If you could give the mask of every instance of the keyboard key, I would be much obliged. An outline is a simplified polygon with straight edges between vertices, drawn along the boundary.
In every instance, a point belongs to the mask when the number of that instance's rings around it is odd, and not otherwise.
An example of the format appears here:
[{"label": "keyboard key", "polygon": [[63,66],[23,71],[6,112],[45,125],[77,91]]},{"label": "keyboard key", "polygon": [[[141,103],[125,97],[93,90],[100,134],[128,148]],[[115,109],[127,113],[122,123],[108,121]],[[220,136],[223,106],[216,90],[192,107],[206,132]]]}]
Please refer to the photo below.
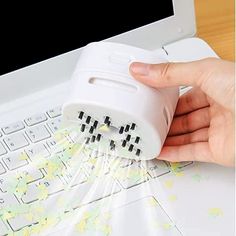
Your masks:
[{"label": "keyboard key", "polygon": [[69,196],[67,193],[67,201],[70,202],[73,208],[77,208],[83,204],[88,204],[88,203],[102,199],[111,195],[119,192],[121,189],[111,176],[107,176],[106,178],[99,178],[95,181],[91,183],[90,181],[87,182],[83,184],[78,185],[74,188],[71,190]]},{"label": "keyboard key", "polygon": [[0,141],[0,156],[6,154],[7,152],[2,143]]},{"label": "keyboard key", "polygon": [[28,167],[24,169],[26,170],[21,170],[19,174],[18,172],[18,176],[24,178],[26,181],[26,183],[31,183],[41,179],[45,176],[44,175],[41,170],[40,170],[33,166],[28,166]]},{"label": "keyboard key", "polygon": [[122,186],[123,187],[127,189],[140,184],[149,180],[147,171],[144,169],[140,167],[140,163],[138,162],[134,162],[132,165],[125,168],[121,168],[117,170],[114,174],[115,178],[119,181]]},{"label": "keyboard key", "polygon": [[60,126],[61,126],[61,122],[62,122],[61,118],[57,118],[52,120],[51,120],[47,123],[49,128],[52,132],[53,133],[54,133],[59,130]]},{"label": "keyboard key", "polygon": [[27,130],[26,133],[30,140],[34,143],[44,140],[52,136],[50,134],[44,125],[39,125],[41,126],[32,127],[32,128]]},{"label": "keyboard key", "polygon": [[95,159],[99,157],[105,156],[104,155],[104,153],[100,152],[98,152],[100,151],[94,148],[90,148],[92,149],[88,149],[85,151],[87,155],[89,155],[90,158]]},{"label": "keyboard key", "polygon": [[0,191],[5,193],[6,192],[7,192],[9,185],[7,180],[8,178],[8,176],[4,175],[6,176],[1,176],[0,179]]},{"label": "keyboard key", "polygon": [[15,152],[17,153],[13,153],[8,155],[4,157],[3,156],[3,161],[9,170],[13,170],[26,165],[28,164],[28,160],[27,162],[28,157],[26,153],[24,152]]},{"label": "keyboard key", "polygon": [[7,235],[9,231],[6,225],[0,220],[0,236],[6,236]]},{"label": "keyboard key", "polygon": [[87,181],[88,179],[84,172],[80,172],[75,178],[71,184],[69,181],[70,186],[72,186],[72,187],[83,183]]},{"label": "keyboard key", "polygon": [[65,149],[74,144],[65,137],[63,137],[57,138],[53,136],[53,137],[48,140],[46,141],[48,142],[46,142],[49,148],[51,153],[54,154],[59,153],[65,151]]},{"label": "keyboard key", "polygon": [[3,132],[6,134],[10,134],[16,132],[25,128],[24,124],[20,121],[18,122],[16,122],[8,125],[2,128]]},{"label": "keyboard key", "polygon": [[170,173],[170,171],[167,164],[163,161],[156,160],[153,160],[149,161],[142,161],[141,164],[144,169],[148,171],[149,175],[153,178],[155,178],[165,174]]},{"label": "keyboard key", "polygon": [[10,218],[8,221],[9,224],[14,231],[18,231],[22,229],[27,226],[31,226],[31,225],[36,223],[38,222],[34,217],[37,218],[37,215],[33,215],[33,217],[29,217],[29,214],[21,214],[14,217],[15,218]]},{"label": "keyboard key", "polygon": [[130,159],[121,159],[120,162],[120,167],[123,168],[127,167],[133,164],[134,161]]},{"label": "keyboard key", "polygon": [[[73,156],[71,157],[74,157],[74,153],[78,154],[78,158],[79,158],[81,162],[86,162],[91,158],[90,154],[91,153],[83,149],[77,148],[75,148],[76,151],[72,153]],[[78,162],[78,160],[74,160],[76,161],[77,164]],[[69,162],[68,165],[71,165]]]},{"label": "keyboard key", "polygon": [[[44,208],[49,209],[52,205],[52,204],[56,205],[60,204],[60,209],[64,209],[65,211],[69,211],[72,209],[70,208],[75,209],[81,206],[82,205],[86,204],[105,198],[114,194],[118,193],[121,189],[114,179],[112,177],[106,178],[97,179],[94,183],[89,181],[82,184],[77,185],[69,190],[70,191],[65,191],[59,194],[56,194],[49,197],[49,198],[42,202]],[[68,206],[68,210],[66,209]],[[59,208],[56,209],[59,210]]]},{"label": "keyboard key", "polygon": [[43,122],[47,120],[47,119],[46,115],[42,113],[43,114],[37,114],[27,118],[26,120],[25,118],[25,122],[28,126],[32,126]]},{"label": "keyboard key", "polygon": [[57,107],[56,107],[52,109],[51,108],[48,112],[47,110],[47,113],[50,118],[54,118],[61,115],[62,114],[62,110],[60,106],[59,106]]},{"label": "keyboard key", "polygon": [[23,134],[21,133],[17,133],[12,135],[4,139],[4,141],[7,146],[10,150],[10,151],[14,151],[29,145],[29,144],[27,140]]},{"label": "keyboard key", "polygon": [[182,171],[182,170],[192,164],[194,163],[190,161],[185,161],[187,162],[175,162],[169,163],[171,171],[174,172]]},{"label": "keyboard key", "polygon": [[88,179],[83,169],[81,168],[75,168],[77,169],[73,168],[74,169],[70,168],[69,168],[66,173],[62,173],[64,174],[60,177],[64,178],[64,180],[69,184],[67,185],[72,187],[83,183],[87,181]]},{"label": "keyboard key", "polygon": [[90,176],[100,176],[107,175],[110,171],[110,167],[109,162],[103,157],[99,157],[101,158],[90,158],[84,165],[85,168],[89,175]]},{"label": "keyboard key", "polygon": [[54,178],[56,179],[48,180],[45,179],[29,184],[28,185],[27,191],[25,193],[22,197],[22,201],[25,203],[30,203],[39,200],[43,200],[48,198],[48,196],[59,192],[63,190],[64,189],[64,185],[63,184],[59,178]]},{"label": "keyboard key", "polygon": [[0,193],[0,210],[8,207],[16,207],[20,205],[20,204],[16,198],[13,194],[5,193]]},{"label": "keyboard key", "polygon": [[50,152],[54,154],[56,153],[63,152],[65,148],[64,147],[64,146],[59,144],[61,143],[53,137],[53,138],[50,139],[46,142],[49,148]]},{"label": "keyboard key", "polygon": [[0,175],[4,174],[6,171],[1,162],[0,163]]},{"label": "keyboard key", "polygon": [[42,163],[39,163],[39,168],[43,168],[44,170],[50,178],[55,178],[56,176],[60,176],[64,173],[66,173],[67,168],[63,162],[60,159],[56,154],[55,156],[53,156],[46,161]]},{"label": "keyboard key", "polygon": [[34,145],[33,146],[26,149],[25,150],[25,151],[29,157],[32,161],[36,161],[42,158],[46,158],[50,156],[50,154],[46,147],[43,143],[39,143]]}]

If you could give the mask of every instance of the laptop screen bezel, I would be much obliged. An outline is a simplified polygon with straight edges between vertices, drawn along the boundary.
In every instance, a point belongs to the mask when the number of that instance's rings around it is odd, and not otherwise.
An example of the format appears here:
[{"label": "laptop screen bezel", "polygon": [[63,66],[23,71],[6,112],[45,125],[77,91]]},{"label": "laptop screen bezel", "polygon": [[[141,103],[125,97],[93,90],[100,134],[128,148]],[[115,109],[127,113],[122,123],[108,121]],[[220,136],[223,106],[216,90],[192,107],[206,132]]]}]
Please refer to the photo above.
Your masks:
[{"label": "laptop screen bezel", "polygon": [[127,44],[139,47],[150,50],[154,50],[175,41],[185,38],[194,36],[196,33],[195,10],[194,7],[194,0],[172,0],[173,2],[174,15],[152,23],[138,28],[124,33],[111,38],[107,39],[109,41]]},{"label": "laptop screen bezel", "polygon": [[[0,76],[0,104],[41,90],[68,81],[72,74],[80,53],[81,48],[60,55],[46,60]],[[194,8],[194,0],[173,0],[174,15],[169,17],[144,26],[104,40],[132,45],[146,49],[155,50],[161,47],[177,40],[193,36],[195,35],[196,31]]]}]

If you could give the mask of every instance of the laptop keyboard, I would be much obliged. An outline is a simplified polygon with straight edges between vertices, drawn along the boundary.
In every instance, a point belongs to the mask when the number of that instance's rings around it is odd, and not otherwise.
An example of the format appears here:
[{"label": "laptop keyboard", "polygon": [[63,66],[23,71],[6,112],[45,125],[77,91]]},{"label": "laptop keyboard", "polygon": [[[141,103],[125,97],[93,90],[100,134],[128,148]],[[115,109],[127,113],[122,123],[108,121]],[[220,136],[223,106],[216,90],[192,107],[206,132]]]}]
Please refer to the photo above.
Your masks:
[{"label": "laptop keyboard", "polygon": [[[80,151],[79,157],[79,161],[73,157],[73,149],[77,145],[73,139],[73,135],[68,134],[63,137],[63,141],[60,141],[59,133],[61,122],[61,107],[55,107],[43,113],[36,114],[3,127],[0,130],[0,236],[9,234],[23,229],[39,223],[39,219],[30,216],[30,212],[35,213],[34,204],[40,202],[45,209],[59,199],[66,199],[71,204],[65,204],[68,208],[63,207],[63,213],[73,211],[82,205],[87,204],[128,189],[164,175],[180,171],[193,162],[169,164],[167,162],[154,160],[146,162],[122,159],[117,162],[115,158],[109,157],[105,157],[100,153],[95,150],[88,149]],[[27,217],[24,216],[26,212],[27,207]]]}]

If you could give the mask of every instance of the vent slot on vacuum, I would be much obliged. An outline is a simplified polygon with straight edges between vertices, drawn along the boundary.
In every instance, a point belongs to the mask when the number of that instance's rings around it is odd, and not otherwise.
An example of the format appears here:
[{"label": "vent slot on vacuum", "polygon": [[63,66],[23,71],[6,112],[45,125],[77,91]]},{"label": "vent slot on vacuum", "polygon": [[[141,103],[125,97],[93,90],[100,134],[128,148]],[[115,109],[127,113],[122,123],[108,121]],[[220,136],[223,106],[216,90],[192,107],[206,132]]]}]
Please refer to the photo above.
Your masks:
[{"label": "vent slot on vacuum", "polygon": [[88,82],[93,85],[96,85],[106,87],[117,89],[125,90],[126,91],[135,93],[136,91],[137,93],[137,87],[131,84],[125,83],[118,81],[109,79],[94,77],[92,78],[90,78]]}]

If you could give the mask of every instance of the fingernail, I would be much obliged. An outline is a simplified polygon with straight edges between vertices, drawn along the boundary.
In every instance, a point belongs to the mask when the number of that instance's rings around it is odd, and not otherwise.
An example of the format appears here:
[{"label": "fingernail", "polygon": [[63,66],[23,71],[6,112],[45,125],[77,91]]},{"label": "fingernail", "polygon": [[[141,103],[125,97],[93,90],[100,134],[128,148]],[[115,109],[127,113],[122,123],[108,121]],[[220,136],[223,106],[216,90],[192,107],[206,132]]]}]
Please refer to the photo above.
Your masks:
[{"label": "fingernail", "polygon": [[145,76],[149,74],[149,65],[144,63],[135,62],[131,64],[130,69],[134,74],[138,75]]}]

